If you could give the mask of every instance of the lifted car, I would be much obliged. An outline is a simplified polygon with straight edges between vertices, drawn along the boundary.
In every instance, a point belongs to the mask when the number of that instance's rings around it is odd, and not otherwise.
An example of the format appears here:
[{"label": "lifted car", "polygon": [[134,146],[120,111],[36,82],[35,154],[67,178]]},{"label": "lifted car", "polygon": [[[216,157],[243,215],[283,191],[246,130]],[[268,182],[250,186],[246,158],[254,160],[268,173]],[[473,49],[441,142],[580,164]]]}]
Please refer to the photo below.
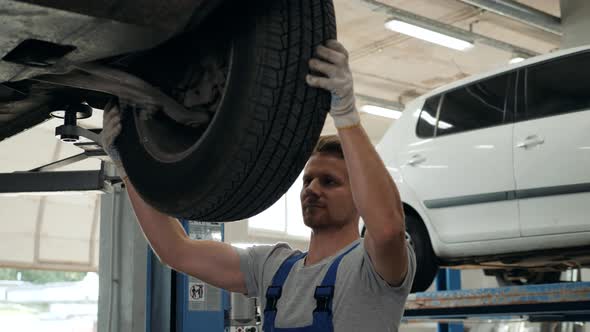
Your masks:
[{"label": "lifted car", "polygon": [[23,1],[0,0],[3,33],[0,41],[0,141],[47,120],[55,110],[79,117],[86,116],[82,104],[101,109],[111,100],[116,97],[123,110],[123,132],[117,143],[130,179],[147,202],[164,213],[193,220],[225,221],[238,220],[257,214],[275,202],[290,186],[302,169],[321,131],[330,102],[329,93],[308,87],[305,82],[309,61],[318,45],[337,36],[332,0],[261,0],[257,1],[185,0],[171,2],[126,0],[118,1],[84,2],[67,0]]},{"label": "lifted car", "polygon": [[400,191],[406,216],[406,226],[417,255],[417,270],[413,290],[426,290],[432,282],[439,266],[483,268],[486,274],[496,276],[501,285],[545,283],[558,282],[562,271],[590,266],[590,134],[590,89],[586,83],[590,80],[590,47],[584,46],[532,58],[520,63],[452,83],[418,98],[407,105],[402,117],[392,125],[379,144],[378,149]]}]

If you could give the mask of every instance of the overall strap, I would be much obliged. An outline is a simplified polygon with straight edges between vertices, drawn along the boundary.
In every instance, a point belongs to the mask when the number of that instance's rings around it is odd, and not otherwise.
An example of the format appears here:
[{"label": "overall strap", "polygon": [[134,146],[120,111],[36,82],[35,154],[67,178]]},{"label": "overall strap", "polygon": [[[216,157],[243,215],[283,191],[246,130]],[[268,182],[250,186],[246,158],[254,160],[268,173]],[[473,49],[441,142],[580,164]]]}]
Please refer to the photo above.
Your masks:
[{"label": "overall strap", "polygon": [[273,277],[271,285],[276,286],[282,286],[286,280],[292,268],[296,262],[305,257],[308,253],[301,253],[296,255],[293,255],[285,260],[283,262]]},{"label": "overall strap", "polygon": [[333,261],[324,277],[322,282],[320,286],[317,286],[314,294],[317,304],[316,308],[314,312],[331,312],[332,301],[334,294],[334,288],[336,281],[337,271],[342,258],[354,249],[360,244],[357,243],[340,255]]},{"label": "overall strap", "polygon": [[302,253],[300,254],[291,256],[284,261],[283,262],[273,277],[271,284],[267,289],[266,295],[265,318],[265,325],[268,318],[273,320],[270,326],[274,326],[274,319],[276,315],[276,305],[282,294],[282,288],[294,264],[301,259],[305,257],[308,253]]},{"label": "overall strap", "polygon": [[281,296],[283,286],[294,264],[299,260],[305,257],[306,253],[293,256],[285,260],[275,274],[272,281],[271,286],[268,287],[266,297],[266,303],[263,328],[265,332],[333,332],[332,311],[332,301],[334,294],[334,288],[338,267],[343,257],[359,245],[359,243],[357,243],[334,259],[327,271],[320,286],[317,286],[314,294],[317,304],[316,308],[313,312],[313,321],[312,325],[296,328],[275,328],[275,321],[277,313],[276,307],[278,300]]}]

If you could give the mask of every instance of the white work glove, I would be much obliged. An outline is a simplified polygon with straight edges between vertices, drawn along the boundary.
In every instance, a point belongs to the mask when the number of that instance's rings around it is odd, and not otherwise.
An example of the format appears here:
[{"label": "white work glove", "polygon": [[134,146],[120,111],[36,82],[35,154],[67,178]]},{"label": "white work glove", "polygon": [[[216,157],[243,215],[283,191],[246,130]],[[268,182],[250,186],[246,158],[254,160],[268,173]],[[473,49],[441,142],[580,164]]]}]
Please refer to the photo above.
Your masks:
[{"label": "white work glove", "polygon": [[109,156],[115,165],[117,172],[121,179],[127,178],[127,176],[121,160],[119,152],[115,146],[115,141],[122,129],[121,122],[121,114],[118,103],[112,99],[105,107],[103,115],[103,129],[100,135],[103,149]]},{"label": "white work glove", "polygon": [[309,73],[306,77],[307,84],[313,87],[322,88],[331,92],[332,96],[330,114],[334,121],[336,128],[343,129],[353,127],[360,124],[360,117],[356,108],[353,87],[353,80],[348,61],[348,53],[342,44],[335,40],[330,40],[326,42],[326,46],[320,45],[317,49],[316,54],[317,58],[311,59],[309,63],[311,69],[325,75],[327,77],[314,76]]}]

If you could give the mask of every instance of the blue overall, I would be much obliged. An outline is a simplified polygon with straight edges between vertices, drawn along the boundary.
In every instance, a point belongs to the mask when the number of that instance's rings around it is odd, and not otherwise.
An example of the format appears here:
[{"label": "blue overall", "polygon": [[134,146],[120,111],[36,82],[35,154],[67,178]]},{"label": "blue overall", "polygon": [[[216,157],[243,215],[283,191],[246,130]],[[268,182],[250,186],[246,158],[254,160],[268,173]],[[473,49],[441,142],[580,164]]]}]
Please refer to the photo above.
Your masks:
[{"label": "blue overall", "polygon": [[264,319],[263,330],[266,332],[333,332],[332,311],[332,303],[338,267],[343,257],[359,245],[357,243],[339,256],[333,261],[322,281],[321,285],[316,287],[314,295],[317,304],[316,308],[313,312],[313,324],[308,326],[295,328],[275,328],[275,322],[277,311],[276,305],[282,294],[282,288],[294,264],[301,259],[305,257],[308,253],[304,253],[290,257],[283,262],[273,277],[271,285],[267,288],[266,299],[266,306],[264,312]]}]

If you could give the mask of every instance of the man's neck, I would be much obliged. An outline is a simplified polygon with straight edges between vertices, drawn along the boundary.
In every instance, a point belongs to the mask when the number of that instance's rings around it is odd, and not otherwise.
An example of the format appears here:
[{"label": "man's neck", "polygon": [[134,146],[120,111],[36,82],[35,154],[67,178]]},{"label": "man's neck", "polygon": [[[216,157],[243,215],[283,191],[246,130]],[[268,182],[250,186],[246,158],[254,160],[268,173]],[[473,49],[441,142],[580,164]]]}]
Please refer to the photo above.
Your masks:
[{"label": "man's neck", "polygon": [[360,237],[358,231],[356,224],[351,224],[341,228],[314,230],[312,231],[308,253],[305,262],[306,266],[317,263],[326,258],[334,255]]}]

